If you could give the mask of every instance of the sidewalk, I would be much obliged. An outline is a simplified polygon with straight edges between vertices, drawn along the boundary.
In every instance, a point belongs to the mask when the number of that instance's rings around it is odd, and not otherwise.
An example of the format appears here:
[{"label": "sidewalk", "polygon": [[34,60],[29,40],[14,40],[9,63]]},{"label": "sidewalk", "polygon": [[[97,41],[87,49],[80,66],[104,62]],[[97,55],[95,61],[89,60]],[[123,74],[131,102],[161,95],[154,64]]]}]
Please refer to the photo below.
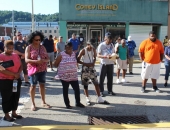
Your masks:
[{"label": "sidewalk", "polygon": [[[74,92],[71,87],[69,91],[70,105],[72,105],[74,109],[66,109],[64,104],[62,92],[62,87],[60,81],[53,80],[55,73],[48,70],[47,78],[46,91],[46,102],[52,106],[52,109],[43,108],[41,105],[41,100],[39,92],[37,86],[35,100],[37,108],[37,111],[30,111],[31,102],[28,93],[29,87],[22,86],[22,91],[21,96],[27,100],[20,100],[20,109],[17,111],[25,118],[20,120],[16,120],[13,126],[20,125],[23,130],[41,130],[64,129],[65,126],[67,129],[79,129],[79,126],[86,128],[87,127],[92,127],[86,129],[94,130],[101,130],[95,126],[88,126],[88,120],[87,122],[88,115],[123,116],[142,115],[146,115],[151,123],[152,124],[137,125],[138,127],[132,124],[126,125],[119,125],[119,128],[116,128],[114,124],[114,126],[100,126],[104,130],[103,127],[108,129],[120,129],[120,127],[123,129],[137,129],[141,128],[158,130],[155,128],[165,130],[161,128],[169,127],[170,130],[170,114],[169,110],[170,102],[170,92],[169,87],[165,88],[163,87],[164,79],[164,66],[162,63],[161,72],[161,76],[158,81],[158,86],[162,93],[157,93],[152,91],[151,85],[151,81],[148,79],[147,89],[146,87],[147,93],[140,93],[141,83],[141,79],[140,75],[141,69],[141,64],[134,64],[134,75],[127,74],[126,79],[130,83],[122,84],[115,84],[116,78],[114,74],[114,79],[113,90],[116,94],[116,96],[107,96],[103,98],[112,104],[108,105],[96,104],[96,96],[93,85],[89,85],[89,92],[93,105],[85,108],[80,108],[74,107],[75,103],[74,96]],[[83,93],[83,87],[80,83],[81,101],[85,105],[85,97]],[[105,79],[105,94],[107,94],[107,86],[106,88],[107,79]],[[10,130],[21,130],[17,127],[14,127]],[[0,113],[0,117],[3,117],[3,113],[1,109]],[[99,65],[96,65],[97,72],[99,72]],[[4,128],[0,128],[0,130],[8,130]],[[79,82],[80,80],[80,72],[79,74]],[[34,127],[34,129],[30,129],[30,127]],[[63,124],[64,126],[59,126]],[[78,126],[77,128],[74,127]]]}]

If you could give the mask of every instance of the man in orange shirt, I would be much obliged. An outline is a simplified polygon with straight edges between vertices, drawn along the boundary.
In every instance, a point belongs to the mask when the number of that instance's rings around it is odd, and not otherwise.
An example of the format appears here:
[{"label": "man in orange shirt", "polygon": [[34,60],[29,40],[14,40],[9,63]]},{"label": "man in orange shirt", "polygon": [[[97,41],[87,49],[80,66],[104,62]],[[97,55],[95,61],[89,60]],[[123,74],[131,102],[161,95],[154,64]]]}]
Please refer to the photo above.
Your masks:
[{"label": "man in orange shirt", "polygon": [[58,42],[58,40],[56,36],[53,37],[54,45],[54,57],[56,57],[57,51],[56,45]]},{"label": "man in orange shirt", "polygon": [[142,87],[141,92],[145,92],[146,83],[149,77],[150,78],[151,78],[153,86],[153,89],[154,91],[159,93],[160,91],[157,86],[156,84],[157,80],[158,79],[160,75],[160,71],[161,61],[163,60],[164,50],[163,46],[160,40],[157,39],[154,31],[151,31],[149,34],[149,38],[141,42],[139,49],[139,56],[142,61],[142,69],[141,76],[143,81],[142,82]]}]

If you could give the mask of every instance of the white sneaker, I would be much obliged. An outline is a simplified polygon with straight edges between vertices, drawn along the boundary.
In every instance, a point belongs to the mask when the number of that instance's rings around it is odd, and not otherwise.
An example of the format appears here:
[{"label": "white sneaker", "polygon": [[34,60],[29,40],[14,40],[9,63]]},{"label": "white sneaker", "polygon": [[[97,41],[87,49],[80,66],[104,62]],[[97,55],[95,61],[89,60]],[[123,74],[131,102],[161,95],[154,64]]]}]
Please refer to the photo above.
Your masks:
[{"label": "white sneaker", "polygon": [[87,106],[91,105],[91,103],[89,97],[86,97],[86,104]]},{"label": "white sneaker", "polygon": [[121,80],[122,83],[126,83],[126,80],[124,79]]},{"label": "white sneaker", "polygon": [[116,83],[119,84],[120,82],[119,78],[118,80],[117,78]]}]

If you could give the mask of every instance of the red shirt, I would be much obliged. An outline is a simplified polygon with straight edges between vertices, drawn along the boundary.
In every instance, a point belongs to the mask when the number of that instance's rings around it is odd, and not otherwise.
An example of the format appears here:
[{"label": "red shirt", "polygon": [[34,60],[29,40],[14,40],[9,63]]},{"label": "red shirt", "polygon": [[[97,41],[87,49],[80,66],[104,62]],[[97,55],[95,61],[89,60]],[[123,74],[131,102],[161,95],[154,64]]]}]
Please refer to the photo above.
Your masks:
[{"label": "red shirt", "polygon": [[[0,54],[0,61],[4,62],[5,61],[13,60],[14,64],[14,65],[15,66],[11,67],[5,69],[7,70],[14,73],[18,73],[19,69],[20,69],[21,63],[19,56],[17,54],[13,53],[12,55],[8,56],[9,55]],[[16,77],[8,75],[7,75],[0,72],[0,79],[10,79],[12,80]]]}]

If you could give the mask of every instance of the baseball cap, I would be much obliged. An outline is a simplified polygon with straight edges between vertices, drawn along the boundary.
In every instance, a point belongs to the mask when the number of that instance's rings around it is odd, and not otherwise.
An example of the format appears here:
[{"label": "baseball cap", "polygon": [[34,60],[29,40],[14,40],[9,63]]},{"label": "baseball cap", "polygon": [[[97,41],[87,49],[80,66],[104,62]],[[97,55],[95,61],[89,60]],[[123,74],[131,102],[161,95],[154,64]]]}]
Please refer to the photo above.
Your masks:
[{"label": "baseball cap", "polygon": [[128,41],[132,41],[131,36],[128,36]]},{"label": "baseball cap", "polygon": [[105,33],[105,36],[111,36],[111,34],[112,33],[109,32]]},{"label": "baseball cap", "polygon": [[64,38],[61,36],[59,36],[59,38]]}]

